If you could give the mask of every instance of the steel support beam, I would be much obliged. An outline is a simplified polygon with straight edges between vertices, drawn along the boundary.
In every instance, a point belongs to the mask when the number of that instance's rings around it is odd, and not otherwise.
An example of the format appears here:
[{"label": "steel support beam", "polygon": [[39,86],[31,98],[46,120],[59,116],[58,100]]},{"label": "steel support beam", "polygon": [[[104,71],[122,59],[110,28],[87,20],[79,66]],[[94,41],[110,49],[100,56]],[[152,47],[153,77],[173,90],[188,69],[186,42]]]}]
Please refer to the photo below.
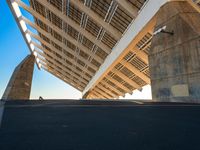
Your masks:
[{"label": "steel support beam", "polygon": [[[65,82],[70,85],[76,89],[78,88],[78,90],[82,91],[83,89],[84,88],[80,88],[76,86],[77,82],[76,84],[73,80],[73,83],[71,83],[72,81],[68,79],[56,71],[52,70],[47,69],[49,68],[42,67],[43,69],[55,76]],[[60,75],[56,75],[58,74],[59,74]]]},{"label": "steel support beam", "polygon": [[124,95],[126,93],[132,94],[132,90],[129,89],[125,86],[123,86],[125,85],[120,82],[116,80],[110,76],[107,75],[106,78],[107,79],[109,80],[113,83],[120,88],[125,91]]},{"label": "steel support beam", "polygon": [[129,3],[125,0],[115,0],[118,4],[119,5],[127,11],[128,13],[132,18],[136,18],[138,14],[138,10],[139,12],[138,8],[135,7],[134,9],[130,4],[131,3]]},{"label": "steel support beam", "polygon": [[[101,64],[101,62],[102,64],[104,60],[98,56],[97,55],[93,55],[95,54],[89,49],[85,46],[84,46],[80,43],[70,36],[67,36],[66,33],[65,33],[60,29],[54,25],[49,21],[45,20],[45,22],[43,19],[43,22],[47,25],[51,25],[52,29],[58,33],[67,40],[78,47],[80,49],[86,53],[90,56],[94,56],[94,59]],[[53,37],[52,36],[52,35],[41,28],[39,28],[41,27],[37,25],[26,18],[24,17],[22,17],[23,20],[32,27],[35,28],[35,29],[48,37],[52,37],[54,42],[54,40],[60,43],[59,45],[63,45],[64,44]]]},{"label": "steel support beam", "polygon": [[101,85],[97,85],[96,88],[98,88],[102,90],[103,92],[108,94],[112,96],[112,98],[118,98],[118,95],[116,95],[106,88]]},{"label": "steel support beam", "polygon": [[107,23],[99,16],[93,11],[89,8],[83,4],[83,3],[78,0],[73,0],[69,2],[71,2],[71,3],[85,13],[91,18],[98,24],[101,26],[108,32],[117,40],[119,40],[121,38],[122,34],[117,30],[113,27]]},{"label": "steel support beam", "polygon": [[[41,40],[39,41],[43,41],[41,42],[45,44],[43,45],[45,45],[51,49],[55,52],[56,52],[62,56],[63,54],[61,52],[57,51],[57,49],[53,47],[53,46],[46,42]],[[34,42],[32,42],[38,49],[42,50],[47,53],[49,53],[49,51],[45,48],[38,44]],[[73,58],[67,57],[68,61],[72,62],[70,63],[75,63],[75,60]],[[87,73],[92,76],[95,74],[93,73],[88,70],[88,72]],[[79,64],[76,65],[80,68],[81,68],[84,67]],[[38,36],[37,35],[31,34],[34,38]],[[69,67],[70,67],[66,62],[62,62]],[[56,58],[54,55],[53,58]],[[39,39],[38,37],[37,39]]]},{"label": "steel support beam", "polygon": [[128,77],[119,70],[118,70],[114,68],[111,72],[112,72],[116,75],[118,75],[121,79],[122,77],[123,81],[127,82],[128,83],[136,89],[141,89],[141,87],[135,82]]},{"label": "steel support beam", "polygon": [[[108,54],[112,51],[111,50],[108,46],[104,44],[90,33],[89,32],[85,30],[79,25],[74,21],[57,9],[45,0],[40,1],[40,2],[43,6],[44,4],[44,7],[48,8],[48,9],[59,17],[65,22],[70,25],[70,26],[74,28],[84,36],[86,37],[92,42],[103,50]],[[25,4],[25,3],[20,0],[15,0],[18,4],[20,6],[24,9],[30,13],[35,17],[39,19],[43,22],[43,21],[46,22],[47,25],[51,24],[52,27],[52,25],[54,26],[51,22],[41,15],[36,11],[30,7]],[[55,27],[57,28],[56,25]],[[62,32],[64,32],[63,30]]]},{"label": "steel support beam", "polygon": [[158,0],[155,4],[155,0],[149,0],[133,22],[127,31],[120,40],[111,53],[106,59],[99,70],[98,71],[92,79],[84,90],[83,95],[89,90],[91,89],[100,82],[115,65],[120,62],[117,60],[122,60],[122,59],[127,53],[127,52],[131,51],[146,33],[153,30],[156,22],[156,20],[155,16],[157,12],[163,4],[164,4],[169,1],[167,0]]},{"label": "steel support beam", "polygon": [[148,55],[143,51],[136,47],[135,47],[130,51],[133,52],[135,54],[137,54],[135,55],[141,59],[141,60],[147,64],[149,63],[148,59]]},{"label": "steel support beam", "polygon": [[96,91],[92,91],[93,94],[97,95],[99,99],[106,99],[108,98],[104,96],[100,93]]},{"label": "steel support beam", "polygon": [[[58,57],[54,55],[56,54],[51,53],[47,50],[41,46],[36,44],[37,43],[33,44],[39,49],[43,50],[45,53],[47,53],[42,55],[44,56],[45,55],[47,57],[48,57],[50,58],[49,59],[53,61],[56,60],[61,63],[65,65],[64,66],[65,66],[69,68],[75,72],[79,74],[80,74],[84,73],[77,70],[72,66],[68,64],[63,60],[65,59],[59,60],[61,59],[57,58]],[[70,62],[75,63],[74,59],[70,59],[69,58]],[[59,65],[62,69],[63,68],[63,70],[67,71],[68,70],[64,68],[63,67],[61,64],[61,66]],[[87,79],[88,80],[90,80],[90,78],[84,75],[83,77]],[[82,66],[77,64],[78,67],[80,67]],[[47,56],[46,54],[48,54],[49,56]],[[86,72],[89,74],[91,73]],[[49,57],[50,56],[52,57],[52,58]],[[37,49],[36,51],[38,52]]]},{"label": "steel support beam", "polygon": [[[51,66],[53,65],[45,65],[45,67],[49,68],[50,66],[54,68],[54,71],[55,73],[60,75],[62,80],[66,82],[66,83],[70,83],[69,84],[73,82],[74,83],[75,83],[74,87],[80,90],[84,90],[82,89],[86,86],[85,85],[81,85],[77,80],[76,82],[71,78],[67,76],[62,73],[61,73],[59,69],[57,69],[56,65]],[[77,88],[80,87],[82,88]]]},{"label": "steel support beam", "polygon": [[[55,52],[62,56],[63,56],[63,53],[58,50],[57,49],[52,46],[54,45],[49,44],[49,43],[42,39],[37,35],[36,35],[33,33],[29,31],[28,32],[31,36],[32,37],[36,39],[43,44],[48,47]],[[85,63],[85,64],[89,66],[95,70],[99,69],[98,68],[86,60],[80,57],[81,58],[77,58],[79,59]],[[38,45],[37,43],[33,42],[32,41],[33,45],[34,45],[38,47],[40,49],[48,51],[43,47]],[[74,53],[74,51],[69,48],[68,47],[68,51],[67,50],[66,51],[70,53],[73,55]],[[73,62],[71,63],[76,63],[75,60],[69,57],[66,58],[69,59],[71,61]],[[64,48],[67,49],[66,48],[66,46],[64,47],[64,45],[59,45],[62,46],[63,50]],[[82,66],[78,64],[77,65],[82,68],[84,66]],[[91,73],[87,73],[89,74],[93,76],[93,75],[92,71]],[[60,42],[56,42],[55,40],[56,45],[57,43],[61,43]],[[50,36],[49,38],[51,38]]]},{"label": "steel support beam", "polygon": [[[53,61],[53,63],[55,66],[59,66],[61,69],[62,67],[62,70],[58,70],[61,72],[64,74],[65,74],[65,73],[66,72],[70,74],[71,74],[72,77],[75,77],[79,79],[79,81],[84,83],[85,85],[82,86],[85,87],[86,86],[88,82],[83,79],[81,79],[81,76],[79,76],[73,72],[71,72],[62,66],[61,67],[60,64],[53,59],[52,60],[49,56],[45,55],[45,58],[47,58],[47,57]],[[48,64],[48,62],[46,61],[44,62]],[[66,71],[64,73],[63,72],[64,71]]]},{"label": "steel support beam", "polygon": [[124,60],[124,61],[121,62],[122,64],[123,65],[129,69],[131,71],[137,76],[141,78],[143,80],[148,84],[150,84],[150,78],[145,75],[145,74],[141,72],[135,67],[128,62]]},{"label": "steel support beam", "polygon": [[[47,70],[52,70],[53,74],[54,72],[56,76],[57,74],[57,77],[60,77],[60,79],[67,83],[70,83],[68,84],[73,85],[74,88],[78,88],[80,90],[82,90],[84,87],[72,79],[66,76],[59,72],[60,71],[56,68],[58,67],[52,66],[51,66],[47,64],[48,65],[43,66],[47,68]],[[53,69],[54,70],[51,69],[52,67]],[[82,88],[79,88],[80,86]]]},{"label": "steel support beam", "polygon": [[106,91],[106,89],[99,86],[96,86],[94,90],[98,89],[99,90],[108,96],[109,96],[109,99],[111,99],[117,96],[113,95],[112,94],[110,91]]},{"label": "steel support beam", "polygon": [[110,89],[116,93],[119,95],[117,96],[125,96],[125,94],[124,93],[120,91],[116,88],[110,85],[110,84],[103,80],[104,81],[102,81],[99,83],[105,86],[105,87]]},{"label": "steel support beam", "polygon": [[94,91],[98,93],[107,99],[111,99],[111,95],[110,97],[107,93],[105,93],[101,90],[97,88],[96,87]]}]

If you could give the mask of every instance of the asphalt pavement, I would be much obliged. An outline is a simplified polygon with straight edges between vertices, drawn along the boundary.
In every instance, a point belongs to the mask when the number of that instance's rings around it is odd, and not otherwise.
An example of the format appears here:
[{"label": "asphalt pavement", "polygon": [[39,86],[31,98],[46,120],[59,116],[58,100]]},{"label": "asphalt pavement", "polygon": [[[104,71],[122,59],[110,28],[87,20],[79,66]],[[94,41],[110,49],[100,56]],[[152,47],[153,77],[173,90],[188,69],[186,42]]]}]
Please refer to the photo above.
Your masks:
[{"label": "asphalt pavement", "polygon": [[138,101],[117,102],[115,101],[101,101],[51,100],[44,100],[40,101],[37,100],[33,101],[10,101],[3,104],[0,107],[4,108],[0,131],[0,150],[83,150],[200,150],[200,105],[193,104],[173,103],[157,103]]}]

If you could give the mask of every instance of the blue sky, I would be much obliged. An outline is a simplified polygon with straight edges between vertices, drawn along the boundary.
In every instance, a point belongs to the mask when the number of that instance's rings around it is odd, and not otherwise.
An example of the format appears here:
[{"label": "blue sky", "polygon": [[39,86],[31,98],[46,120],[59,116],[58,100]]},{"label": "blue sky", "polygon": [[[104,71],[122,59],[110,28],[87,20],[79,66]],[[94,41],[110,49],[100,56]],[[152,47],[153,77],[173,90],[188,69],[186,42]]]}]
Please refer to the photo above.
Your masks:
[{"label": "blue sky", "polygon": [[[30,52],[25,42],[10,10],[7,4],[6,0],[1,0],[0,5],[0,53],[1,57],[0,62],[0,99],[3,93],[12,74],[15,68]],[[81,92],[80,92],[49,73],[43,70],[39,70],[35,65],[32,85],[31,98],[36,100],[40,96],[47,99],[53,99],[55,98],[60,99],[77,99],[81,98]],[[151,98],[150,86],[146,86],[142,92],[135,91],[133,96],[127,94],[126,98]],[[22,13],[25,15],[28,15],[26,14]]]},{"label": "blue sky", "polygon": [[[0,8],[1,12],[0,13],[0,51],[1,55],[0,64],[0,97],[2,97],[2,95],[13,72],[13,71],[18,64],[30,53],[28,48],[15,21],[9,8],[7,4],[6,0],[1,0],[0,4]],[[49,73],[43,70],[38,70],[38,69],[35,65],[34,72],[34,73],[32,85],[31,98],[37,98],[41,96],[45,98],[60,98],[64,99],[71,98],[80,98],[82,94],[78,91],[70,86],[59,79],[58,79]]]}]

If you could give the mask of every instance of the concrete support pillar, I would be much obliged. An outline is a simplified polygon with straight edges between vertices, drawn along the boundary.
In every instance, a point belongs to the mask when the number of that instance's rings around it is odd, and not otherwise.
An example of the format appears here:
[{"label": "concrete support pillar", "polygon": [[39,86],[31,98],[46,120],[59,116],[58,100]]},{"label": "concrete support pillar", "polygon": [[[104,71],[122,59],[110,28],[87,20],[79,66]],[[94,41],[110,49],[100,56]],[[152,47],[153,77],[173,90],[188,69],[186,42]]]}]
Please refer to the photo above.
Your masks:
[{"label": "concrete support pillar", "polygon": [[33,55],[30,55],[26,57],[15,69],[10,80],[4,93],[2,99],[9,100],[28,100],[30,96],[32,80],[34,66],[35,58]]},{"label": "concrete support pillar", "polygon": [[[158,31],[156,35],[154,35],[150,52],[149,58],[150,72],[151,76],[152,94],[154,100],[161,101],[186,102],[196,102],[200,103],[200,15],[188,2],[185,1],[169,2],[162,7],[159,11],[157,15],[157,23],[154,31]],[[167,27],[163,31],[159,30],[161,28],[165,26]],[[174,33],[173,36],[170,32]],[[168,32],[170,33],[162,33],[164,32]]]}]

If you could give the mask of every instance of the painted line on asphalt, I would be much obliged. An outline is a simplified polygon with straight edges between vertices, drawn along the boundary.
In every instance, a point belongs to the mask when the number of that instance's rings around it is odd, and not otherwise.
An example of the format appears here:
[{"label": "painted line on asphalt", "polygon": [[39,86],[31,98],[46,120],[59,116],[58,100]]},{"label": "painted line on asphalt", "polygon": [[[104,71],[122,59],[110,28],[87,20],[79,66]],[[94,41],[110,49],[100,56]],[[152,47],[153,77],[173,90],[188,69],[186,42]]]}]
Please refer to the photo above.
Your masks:
[{"label": "painted line on asphalt", "polygon": [[0,100],[0,127],[1,129],[1,124],[3,116],[4,108],[4,103],[6,102],[1,102]]},{"label": "painted line on asphalt", "polygon": [[137,104],[141,104],[139,105],[145,104],[143,102],[137,101],[131,101]]}]

